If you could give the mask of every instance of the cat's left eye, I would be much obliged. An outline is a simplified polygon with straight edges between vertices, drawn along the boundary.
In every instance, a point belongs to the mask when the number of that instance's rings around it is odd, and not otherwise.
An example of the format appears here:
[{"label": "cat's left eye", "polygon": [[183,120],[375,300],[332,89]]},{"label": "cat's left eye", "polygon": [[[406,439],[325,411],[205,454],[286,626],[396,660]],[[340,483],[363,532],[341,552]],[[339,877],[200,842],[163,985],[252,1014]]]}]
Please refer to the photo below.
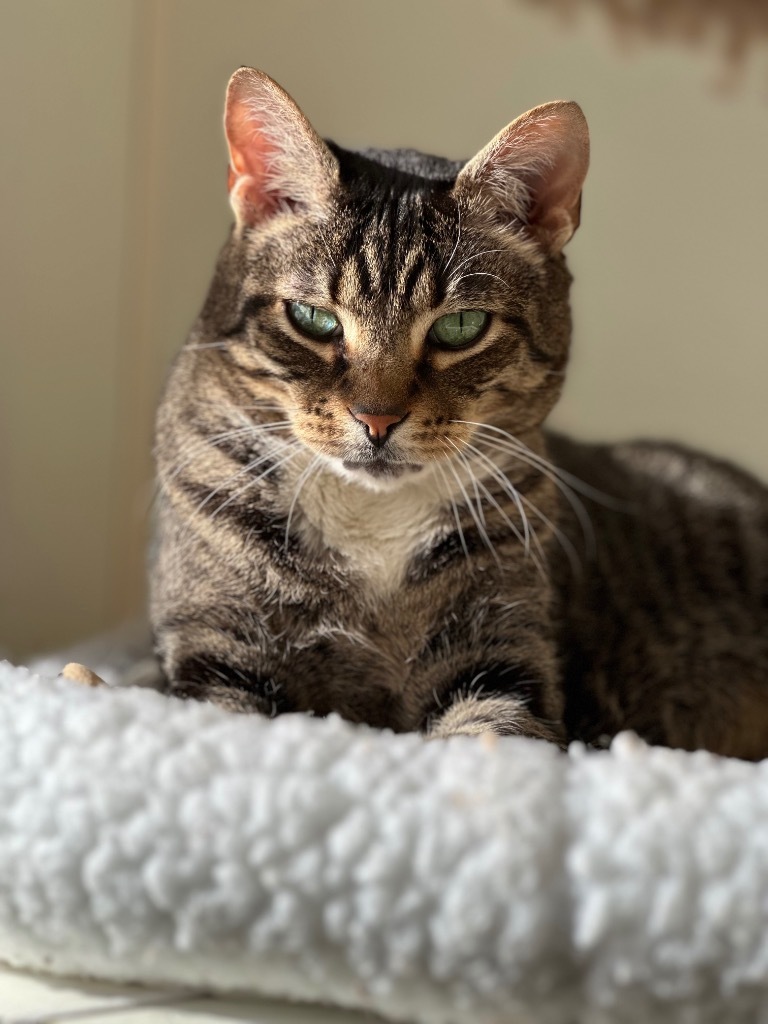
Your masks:
[{"label": "cat's left eye", "polygon": [[489,315],[485,311],[475,310],[465,310],[459,312],[446,314],[437,319],[432,326],[428,334],[428,339],[442,347],[457,349],[465,346],[477,340],[483,333],[489,320]]},{"label": "cat's left eye", "polygon": [[293,325],[301,332],[316,340],[326,340],[341,336],[342,330],[340,321],[333,313],[326,309],[297,301],[288,301],[286,305],[287,314]]}]

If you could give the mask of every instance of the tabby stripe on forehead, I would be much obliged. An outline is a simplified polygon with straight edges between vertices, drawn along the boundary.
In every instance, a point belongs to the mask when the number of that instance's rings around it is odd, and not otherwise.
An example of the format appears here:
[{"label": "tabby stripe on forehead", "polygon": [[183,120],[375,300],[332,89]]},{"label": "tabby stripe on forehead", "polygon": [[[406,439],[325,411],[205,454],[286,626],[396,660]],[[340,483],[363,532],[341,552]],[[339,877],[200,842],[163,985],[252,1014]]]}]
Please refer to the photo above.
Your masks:
[{"label": "tabby stripe on forehead", "polygon": [[425,257],[423,253],[419,252],[411,267],[407,272],[402,287],[402,301],[407,304],[410,303],[417,285],[421,277],[425,267]]},{"label": "tabby stripe on forehead", "polygon": [[338,303],[339,297],[340,285],[343,274],[343,263],[339,261],[332,266],[328,280],[327,286],[329,298],[333,304]]},{"label": "tabby stripe on forehead", "polygon": [[371,272],[370,271],[365,250],[361,249],[354,257],[354,264],[357,276],[359,296],[365,299],[371,299],[373,296]]},{"label": "tabby stripe on forehead", "polygon": [[[432,288],[431,303],[433,308],[437,308],[445,301],[447,293],[447,279],[444,274],[440,273],[432,275],[433,284]],[[435,259],[433,262],[436,263]]]},{"label": "tabby stripe on forehead", "polygon": [[427,206],[422,209],[420,221],[420,250],[424,257],[424,269],[430,269],[429,277],[432,291],[430,300],[433,307],[440,306],[445,299],[447,282],[444,270],[450,253],[443,250],[443,233],[433,211]]},{"label": "tabby stripe on forehead", "polygon": [[365,240],[365,223],[362,217],[349,229],[349,236],[346,241],[345,250],[343,256],[342,265],[355,258],[358,252],[363,248]]},{"label": "tabby stripe on forehead", "polygon": [[387,196],[378,212],[377,223],[374,231],[377,236],[377,247],[379,278],[379,289],[390,296],[395,290],[397,281],[395,262],[395,243],[397,228],[397,207],[391,197]]}]

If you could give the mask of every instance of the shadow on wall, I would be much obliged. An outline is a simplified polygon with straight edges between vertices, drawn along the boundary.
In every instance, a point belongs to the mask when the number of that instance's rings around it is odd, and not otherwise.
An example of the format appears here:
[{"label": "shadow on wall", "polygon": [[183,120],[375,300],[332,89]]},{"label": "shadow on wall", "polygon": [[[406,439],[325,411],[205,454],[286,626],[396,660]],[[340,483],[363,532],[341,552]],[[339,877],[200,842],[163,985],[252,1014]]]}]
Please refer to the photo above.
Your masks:
[{"label": "shadow on wall", "polygon": [[614,0],[527,0],[555,10],[565,19],[570,19],[580,12],[591,9],[599,10],[613,25],[620,41],[627,42],[640,39],[656,43],[670,41],[696,46],[713,44],[725,57],[729,66],[731,84],[736,85],[750,51],[768,42],[768,5],[762,0],[667,0],[661,3],[656,0],[640,0],[622,5]]}]

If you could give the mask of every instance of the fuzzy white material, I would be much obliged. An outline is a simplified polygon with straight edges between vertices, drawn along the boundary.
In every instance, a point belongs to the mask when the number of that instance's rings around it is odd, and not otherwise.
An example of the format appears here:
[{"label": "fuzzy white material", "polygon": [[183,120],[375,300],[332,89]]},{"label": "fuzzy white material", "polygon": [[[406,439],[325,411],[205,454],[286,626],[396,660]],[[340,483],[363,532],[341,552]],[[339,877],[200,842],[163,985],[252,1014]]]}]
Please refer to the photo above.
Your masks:
[{"label": "fuzzy white material", "polygon": [[519,739],[431,741],[292,714],[270,721],[170,699],[144,688],[88,688],[51,677],[55,660],[42,665],[49,677],[0,662],[0,960],[56,973],[221,991],[242,990],[373,1010],[389,1018],[422,1022],[589,1024],[600,1022],[750,1024],[768,1021],[768,766],[647,747],[626,734],[607,752],[560,754],[544,743]]}]

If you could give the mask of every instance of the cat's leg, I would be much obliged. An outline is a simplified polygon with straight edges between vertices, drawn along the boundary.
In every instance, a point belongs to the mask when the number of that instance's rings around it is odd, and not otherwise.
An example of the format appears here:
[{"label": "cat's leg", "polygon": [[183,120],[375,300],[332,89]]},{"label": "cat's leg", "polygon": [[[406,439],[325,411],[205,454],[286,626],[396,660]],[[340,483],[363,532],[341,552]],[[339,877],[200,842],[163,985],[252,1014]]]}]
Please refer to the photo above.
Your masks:
[{"label": "cat's leg", "polygon": [[212,703],[229,711],[257,714],[273,717],[276,713],[276,703],[270,700],[263,691],[263,683],[247,678],[239,679],[236,685],[216,677],[221,674],[220,664],[208,666],[207,670],[201,665],[201,673],[198,679],[192,680],[185,678],[167,678],[165,691],[169,696]]},{"label": "cat's leg", "polygon": [[491,694],[482,697],[470,696],[455,701],[440,716],[432,716],[426,731],[427,738],[446,738],[458,735],[481,735],[489,732],[498,735],[513,735],[545,740],[556,744],[561,747],[565,747],[565,735],[560,723],[544,721],[533,716],[520,700],[510,696]]},{"label": "cat's leg", "polygon": [[477,735],[490,732],[500,735],[514,735],[546,740],[564,748],[566,736],[562,720],[562,705],[553,658],[546,655],[538,665],[519,663],[475,665],[442,687],[433,687],[434,704],[427,715],[423,729],[427,738],[445,738],[457,735]]},{"label": "cat's leg", "polygon": [[514,546],[506,558],[515,571],[487,565],[482,573],[468,573],[460,562],[436,579],[430,599],[436,611],[408,686],[420,694],[421,704],[413,710],[421,718],[413,725],[429,738],[444,738],[456,735],[476,735],[487,732],[544,739],[562,746],[565,742],[563,689],[551,615],[551,595],[549,581],[530,560],[521,560]]},{"label": "cat's leg", "polygon": [[[260,714],[271,717],[292,709],[283,690],[261,666],[258,647],[218,626],[210,627],[211,618],[201,615],[198,621],[185,617],[183,624],[155,628],[155,647],[164,675],[164,691],[172,696],[210,702],[231,711]],[[222,618],[219,610],[216,619]]]}]

